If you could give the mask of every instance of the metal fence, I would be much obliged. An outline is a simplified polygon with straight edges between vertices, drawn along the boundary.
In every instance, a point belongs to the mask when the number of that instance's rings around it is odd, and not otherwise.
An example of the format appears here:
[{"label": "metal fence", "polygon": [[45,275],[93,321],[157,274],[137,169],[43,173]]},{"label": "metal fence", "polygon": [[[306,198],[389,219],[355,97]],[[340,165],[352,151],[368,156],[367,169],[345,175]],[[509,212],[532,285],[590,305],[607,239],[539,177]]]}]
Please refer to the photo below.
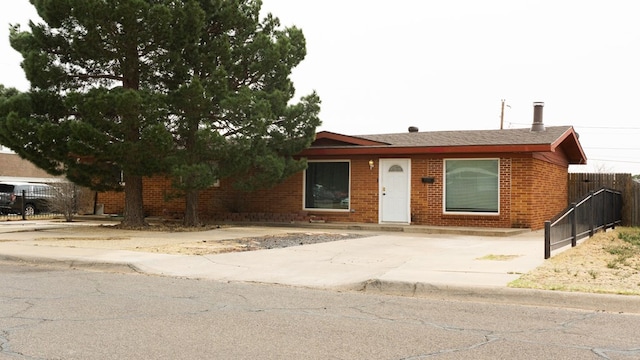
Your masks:
[{"label": "metal fence", "polygon": [[81,187],[69,182],[59,182],[46,184],[38,183],[20,183],[2,182],[0,186],[0,221],[46,219],[63,218],[69,222],[74,216],[80,214],[93,214],[95,210],[96,193],[86,188]]},{"label": "metal fence", "polygon": [[56,194],[52,187],[45,187],[33,186],[26,190],[22,190],[16,193],[6,194],[2,194],[2,205],[0,205],[0,220],[12,220],[43,219],[52,218],[57,215],[53,207],[54,201]]},{"label": "metal fence", "polygon": [[603,188],[603,187],[616,190],[621,192],[623,200],[622,217],[622,224],[625,226],[640,226],[640,184],[634,180],[631,174],[625,173],[569,173],[568,181],[569,185],[568,203],[576,202],[591,192]]},{"label": "metal fence", "polygon": [[550,258],[552,251],[570,244],[572,247],[576,246],[577,241],[587,236],[592,236],[597,230],[602,229],[613,228],[622,222],[622,192],[606,188],[602,188],[585,196],[577,202],[573,203],[564,211],[551,220],[545,222],[545,246],[544,255],[545,259]]}]

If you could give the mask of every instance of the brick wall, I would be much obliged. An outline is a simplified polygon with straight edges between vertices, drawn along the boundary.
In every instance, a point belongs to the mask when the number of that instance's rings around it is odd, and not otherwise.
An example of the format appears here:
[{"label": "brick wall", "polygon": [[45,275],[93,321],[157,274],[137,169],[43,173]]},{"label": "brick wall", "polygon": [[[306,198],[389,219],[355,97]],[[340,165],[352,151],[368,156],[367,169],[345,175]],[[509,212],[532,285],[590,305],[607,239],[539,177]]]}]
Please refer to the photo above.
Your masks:
[{"label": "brick wall", "polygon": [[544,228],[544,221],[549,220],[568,206],[568,167],[562,165],[551,163],[536,159],[533,159],[533,169],[532,173],[537,175],[533,177],[533,185],[531,202],[533,206],[531,208],[531,229],[537,229]]},{"label": "brick wall", "polygon": [[555,163],[551,163],[535,158],[513,159],[512,187],[513,191],[512,198],[513,203],[511,214],[512,227],[526,227],[536,230],[544,227],[544,221],[548,220],[564,209],[568,204],[568,166]]},{"label": "brick wall", "polygon": [[512,188],[511,197],[511,227],[522,228],[526,228],[531,227],[532,215],[532,198],[533,184],[532,180],[533,162],[531,158],[515,158],[511,160],[512,165],[511,184]]},{"label": "brick wall", "polygon": [[[439,226],[467,226],[507,228],[516,227],[539,229],[543,227],[544,222],[566,207],[568,186],[567,166],[547,162],[536,158],[516,154],[500,158],[500,213],[495,215],[465,215],[443,214],[443,157],[414,156],[411,161],[411,224]],[[296,174],[277,186],[248,193],[234,191],[231,180],[222,180],[219,187],[213,187],[199,194],[199,211],[203,218],[231,221],[306,221],[313,219],[334,222],[378,223],[378,173],[379,159],[369,156],[352,156],[351,163],[350,211],[324,211],[320,210],[304,211],[303,206],[303,173]],[[180,197],[172,197],[173,191],[169,180],[164,178],[153,178],[144,180],[145,211],[148,215],[180,217],[184,210],[184,200]],[[122,193],[101,193],[97,202],[105,204],[105,213],[122,213],[124,206],[124,197]],[[434,183],[422,183],[421,177],[434,177]],[[369,169],[368,160],[374,160],[374,169]]]},{"label": "brick wall", "polygon": [[[443,184],[444,158],[415,157],[412,161],[412,174],[411,197],[412,224],[439,226],[461,226],[484,227],[511,227],[510,220],[511,198],[511,158],[500,158],[500,191],[500,214],[491,215],[443,214]],[[430,184],[421,183],[421,177],[434,177],[434,183]]]},{"label": "brick wall", "polygon": [[[269,189],[264,189],[251,193],[246,193],[234,190],[230,180],[222,180],[219,187],[212,187],[199,193],[198,211],[201,217],[222,220],[267,220],[287,221],[300,220],[300,216],[304,216],[301,211],[302,201],[302,174],[296,174],[275,188]],[[185,206],[184,197],[172,188],[170,179],[163,177],[144,178],[143,185],[143,194],[145,214],[149,216],[162,216],[172,218],[182,217]],[[98,194],[98,203],[104,204],[104,213],[122,214],[124,210],[124,192],[104,192]]]}]

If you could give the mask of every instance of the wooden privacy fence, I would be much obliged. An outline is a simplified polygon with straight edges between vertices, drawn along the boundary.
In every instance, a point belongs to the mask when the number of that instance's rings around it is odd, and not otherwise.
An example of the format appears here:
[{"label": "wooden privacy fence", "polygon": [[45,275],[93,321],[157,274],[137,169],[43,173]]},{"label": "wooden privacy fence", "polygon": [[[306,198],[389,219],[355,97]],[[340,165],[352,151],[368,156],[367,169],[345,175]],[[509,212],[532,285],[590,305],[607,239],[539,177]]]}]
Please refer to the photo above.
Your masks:
[{"label": "wooden privacy fence", "polygon": [[545,243],[544,258],[547,259],[551,256],[551,251],[565,246],[571,244],[572,247],[576,246],[578,240],[588,236],[592,236],[597,230],[602,229],[613,228],[622,222],[622,193],[611,189],[603,188],[599,190],[588,194],[577,202],[573,203],[564,211],[551,220],[545,222]]},{"label": "wooden privacy fence", "polygon": [[631,174],[619,173],[569,173],[568,184],[568,203],[572,203],[577,202],[591,192],[605,187],[611,189],[621,192],[622,198],[622,225],[629,226],[640,226],[640,183],[634,181]]}]

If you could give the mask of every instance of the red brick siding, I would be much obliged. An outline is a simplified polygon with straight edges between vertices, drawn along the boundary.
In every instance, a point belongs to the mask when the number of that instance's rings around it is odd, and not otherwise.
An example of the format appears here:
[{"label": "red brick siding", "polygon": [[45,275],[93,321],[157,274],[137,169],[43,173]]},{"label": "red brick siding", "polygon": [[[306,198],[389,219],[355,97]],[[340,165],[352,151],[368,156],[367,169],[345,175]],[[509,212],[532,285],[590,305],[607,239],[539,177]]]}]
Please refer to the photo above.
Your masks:
[{"label": "red brick siding", "polygon": [[564,209],[567,205],[568,183],[568,166],[548,162],[533,158],[513,159],[513,167],[512,186],[513,192],[512,196],[513,206],[511,213],[512,227],[525,227],[535,229],[540,229],[544,227],[544,221],[548,220]]},{"label": "red brick siding", "polygon": [[532,158],[514,158],[512,161],[511,186],[511,227],[526,228],[531,227],[531,222],[532,204],[531,200],[533,187],[531,178],[532,166]]},{"label": "red brick siding", "polygon": [[[500,158],[500,213],[496,215],[460,215],[443,213],[443,157],[415,156],[411,159],[411,224],[440,226],[521,227],[536,229],[542,228],[545,221],[566,207],[568,186],[567,167],[558,162],[550,163],[537,158],[517,154]],[[199,200],[199,211],[202,217],[220,220],[293,221],[305,221],[311,218],[321,219],[330,222],[377,223],[379,218],[378,209],[379,202],[378,189],[379,159],[369,156],[352,156],[351,163],[350,211],[303,210],[303,172],[294,175],[275,187],[248,193],[234,191],[231,180],[222,180],[219,187],[213,187],[201,193]],[[144,186],[145,211],[152,216],[181,215],[184,210],[184,201],[179,197],[173,199],[169,196],[172,192],[170,181],[164,178],[145,179]],[[105,204],[105,213],[121,213],[124,207],[124,197],[122,193],[101,193],[97,202]],[[434,183],[422,183],[422,177],[434,177]],[[369,160],[374,160],[374,169],[369,168]],[[493,158],[489,153],[482,158]]]},{"label": "red brick siding", "polygon": [[[307,211],[309,215],[317,217],[326,221],[339,222],[378,223],[378,173],[379,159],[371,156],[355,156],[350,159],[351,178],[350,199],[350,211],[333,211],[311,210]],[[369,160],[374,160],[374,168],[370,169],[369,164]],[[300,188],[302,191],[302,184]]]},{"label": "red brick siding", "polygon": [[[172,196],[173,194],[170,180],[163,177],[156,177],[152,178],[143,178],[143,190],[144,208],[146,216],[155,216],[179,213],[184,212],[184,202],[183,197]],[[104,205],[104,212],[112,214],[123,214],[125,198],[123,192],[103,192],[98,194],[98,198],[97,202]]]},{"label": "red brick siding", "polygon": [[[411,198],[412,220],[413,224],[440,226],[465,226],[488,227],[510,227],[509,215],[511,206],[510,189],[511,158],[500,159],[500,214],[494,215],[444,214],[443,207],[444,158],[438,158],[414,157],[412,161],[412,190]],[[421,177],[434,177],[434,183],[430,184],[421,183]]]},{"label": "red brick siding", "polygon": [[124,211],[124,193],[112,192],[99,192],[97,198],[97,204],[104,204],[104,212],[108,214],[122,214]]},{"label": "red brick siding", "polygon": [[544,227],[544,221],[548,220],[567,207],[568,203],[568,167],[566,166],[549,163],[538,159],[533,159],[533,182],[532,197],[531,201],[532,205],[532,211],[530,228],[535,229],[540,229]]}]

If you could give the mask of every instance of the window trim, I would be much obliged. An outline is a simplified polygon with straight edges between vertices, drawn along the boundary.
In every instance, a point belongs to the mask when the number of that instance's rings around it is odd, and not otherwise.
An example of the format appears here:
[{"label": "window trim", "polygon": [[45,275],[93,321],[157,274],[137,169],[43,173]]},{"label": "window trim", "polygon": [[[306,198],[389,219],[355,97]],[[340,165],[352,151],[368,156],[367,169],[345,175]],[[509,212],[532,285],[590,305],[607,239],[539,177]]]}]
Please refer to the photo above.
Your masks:
[{"label": "window trim", "polygon": [[349,201],[348,208],[344,209],[322,208],[306,208],[306,201],[307,195],[306,191],[307,175],[307,169],[305,169],[303,173],[302,190],[302,208],[304,211],[335,212],[343,212],[347,213],[351,211],[352,197],[352,190],[351,186],[352,172],[351,159],[331,159],[329,160],[307,160],[308,163],[348,163],[349,168],[348,175],[348,187]]},{"label": "window trim", "polygon": [[[448,215],[459,215],[482,216],[499,216],[501,213],[501,158],[447,158],[443,159],[442,178],[443,187],[442,196],[442,210],[443,214]],[[447,173],[447,167],[446,165],[447,161],[456,161],[465,160],[467,161],[472,160],[492,160],[497,161],[498,174],[497,202],[498,208],[497,212],[480,212],[458,211],[447,211],[446,196],[446,187],[447,181],[446,177]]]}]

